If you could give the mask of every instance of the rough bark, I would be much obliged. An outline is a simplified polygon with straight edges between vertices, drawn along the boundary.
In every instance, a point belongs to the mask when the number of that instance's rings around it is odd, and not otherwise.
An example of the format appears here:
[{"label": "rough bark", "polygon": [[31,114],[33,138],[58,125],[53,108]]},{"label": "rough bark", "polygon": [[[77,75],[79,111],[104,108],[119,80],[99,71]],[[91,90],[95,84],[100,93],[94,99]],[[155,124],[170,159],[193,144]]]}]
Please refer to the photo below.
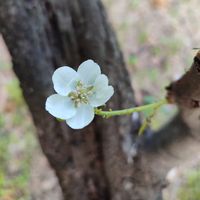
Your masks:
[{"label": "rough bark", "polygon": [[79,131],[72,131],[63,123],[58,122],[45,111],[44,106],[47,96],[53,93],[51,77],[54,70],[63,65],[67,65],[76,67],[84,60],[89,58],[93,59],[102,66],[102,71],[110,77],[110,81],[115,89],[115,94],[108,106],[111,108],[119,108],[128,107],[134,104],[133,95],[129,78],[125,65],[114,34],[107,21],[105,12],[100,0],[37,0],[33,1],[25,0],[8,0],[6,1],[0,0],[0,30],[4,38],[12,57],[13,66],[14,70],[20,81],[24,96],[32,114],[41,146],[51,165],[54,169],[57,175],[64,193],[64,197],[69,200],[78,199],[132,199],[133,192],[125,189],[123,185],[124,181],[133,178],[133,172],[132,167],[126,164],[126,157],[122,150],[122,142],[123,138],[126,134],[130,134],[130,117],[120,117],[111,119],[108,121],[100,118],[88,127]]}]

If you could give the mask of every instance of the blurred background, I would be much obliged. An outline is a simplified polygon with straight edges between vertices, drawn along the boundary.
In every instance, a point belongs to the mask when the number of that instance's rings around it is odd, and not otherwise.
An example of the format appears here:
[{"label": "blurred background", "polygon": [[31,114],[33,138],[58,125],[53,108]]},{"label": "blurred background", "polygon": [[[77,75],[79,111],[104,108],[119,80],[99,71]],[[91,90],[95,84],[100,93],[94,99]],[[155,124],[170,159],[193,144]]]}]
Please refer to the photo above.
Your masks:
[{"label": "blurred background", "polygon": [[[162,98],[165,96],[165,87],[173,80],[178,78],[190,67],[193,57],[196,52],[193,48],[200,47],[200,28],[198,28],[200,16],[198,0],[148,0],[144,1],[138,0],[103,0],[106,7],[109,18],[115,30],[128,67],[135,92],[136,97],[138,104],[150,103]],[[41,151],[34,133],[34,129],[29,112],[24,102],[18,82],[12,70],[11,59],[3,40],[0,34],[0,139],[0,200],[55,200],[61,198],[60,190],[56,179]],[[185,190],[188,195],[190,193],[199,195],[192,199],[196,200],[200,199],[200,195],[197,190],[193,192],[200,184],[200,173],[198,170],[189,174],[181,173],[183,189],[179,189],[179,196],[181,200],[186,199]],[[176,108],[171,106],[166,106],[161,109],[152,122],[152,128],[157,129],[169,120],[176,112]]]}]

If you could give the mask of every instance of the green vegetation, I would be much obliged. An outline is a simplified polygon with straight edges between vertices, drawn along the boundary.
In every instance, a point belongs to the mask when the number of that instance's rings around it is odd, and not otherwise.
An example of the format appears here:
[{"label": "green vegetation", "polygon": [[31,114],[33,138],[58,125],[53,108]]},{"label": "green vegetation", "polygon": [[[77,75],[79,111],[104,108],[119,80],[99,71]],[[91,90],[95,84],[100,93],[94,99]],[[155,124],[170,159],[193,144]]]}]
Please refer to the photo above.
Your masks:
[{"label": "green vegetation", "polygon": [[1,60],[0,61],[0,69],[2,69],[0,70],[7,69],[11,68],[11,64],[8,62]]},{"label": "green vegetation", "polygon": [[154,46],[152,50],[152,54],[155,56],[160,56],[164,54],[169,56],[173,56],[175,54],[179,52],[182,47],[183,44],[182,43],[179,38],[174,38],[162,37],[160,40],[160,44],[156,46]]},{"label": "green vegetation", "polygon": [[[0,200],[26,200],[30,199],[30,196],[28,186],[30,178],[30,167],[31,157],[32,151],[36,143],[32,133],[32,129],[30,121],[28,118],[27,108],[26,108],[19,85],[18,81],[14,78],[6,87],[7,91],[9,95],[8,97],[7,106],[8,107],[4,114],[0,114],[0,177]],[[26,118],[26,121],[23,120]]]},{"label": "green vegetation", "polygon": [[189,173],[187,177],[186,182],[180,190],[178,194],[178,199],[183,200],[199,200],[200,198],[200,169],[193,171]]},{"label": "green vegetation", "polygon": [[136,55],[132,54],[130,56],[129,54],[128,63],[129,65],[134,66],[138,63],[138,59]]},{"label": "green vegetation", "polygon": [[139,6],[140,0],[132,0],[129,2],[131,9],[135,9]]},{"label": "green vegetation", "polygon": [[24,100],[22,94],[22,92],[20,88],[19,81],[16,79],[12,80],[6,87],[7,91],[9,95],[10,100],[14,102],[17,106],[23,106],[24,104]]},{"label": "green vegetation", "polygon": [[148,41],[148,33],[144,31],[141,31],[139,35],[139,36],[138,40],[141,45],[144,44],[146,44]]}]

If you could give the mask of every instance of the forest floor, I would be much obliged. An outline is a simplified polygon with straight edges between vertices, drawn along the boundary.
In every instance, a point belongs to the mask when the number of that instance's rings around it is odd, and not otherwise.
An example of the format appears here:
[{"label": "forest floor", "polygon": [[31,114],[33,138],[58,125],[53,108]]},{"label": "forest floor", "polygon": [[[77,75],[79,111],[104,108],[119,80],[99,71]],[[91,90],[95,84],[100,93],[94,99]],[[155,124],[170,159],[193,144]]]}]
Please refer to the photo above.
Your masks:
[{"label": "forest floor", "polygon": [[[199,7],[199,0],[150,0],[146,1],[134,0],[103,0],[107,9],[109,18],[117,34],[131,77],[138,103],[149,103],[165,96],[165,86],[173,80],[178,78],[191,64],[193,56],[196,52],[191,48],[200,47],[200,29],[197,29],[200,17]],[[19,84],[11,68],[11,60],[1,37],[0,38],[0,137],[0,200],[51,200],[60,199],[61,193],[56,179],[46,160],[41,151],[34,133],[35,132],[29,112],[23,100]],[[174,113],[174,107],[164,107],[157,115],[152,124],[155,129],[168,120]]]}]

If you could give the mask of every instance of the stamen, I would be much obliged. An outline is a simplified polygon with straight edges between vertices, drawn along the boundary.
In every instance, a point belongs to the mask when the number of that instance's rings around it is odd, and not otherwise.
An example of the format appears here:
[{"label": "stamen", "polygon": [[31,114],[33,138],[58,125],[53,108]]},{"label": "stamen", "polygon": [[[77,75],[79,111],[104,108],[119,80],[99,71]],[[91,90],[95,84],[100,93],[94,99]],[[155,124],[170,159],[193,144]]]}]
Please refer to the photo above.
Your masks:
[{"label": "stamen", "polygon": [[84,86],[84,84],[80,81],[78,81],[75,88],[75,91],[70,92],[68,95],[68,96],[74,103],[75,107],[77,107],[81,104],[88,104],[89,102],[89,98],[93,93],[94,86],[90,86],[88,87]]}]

